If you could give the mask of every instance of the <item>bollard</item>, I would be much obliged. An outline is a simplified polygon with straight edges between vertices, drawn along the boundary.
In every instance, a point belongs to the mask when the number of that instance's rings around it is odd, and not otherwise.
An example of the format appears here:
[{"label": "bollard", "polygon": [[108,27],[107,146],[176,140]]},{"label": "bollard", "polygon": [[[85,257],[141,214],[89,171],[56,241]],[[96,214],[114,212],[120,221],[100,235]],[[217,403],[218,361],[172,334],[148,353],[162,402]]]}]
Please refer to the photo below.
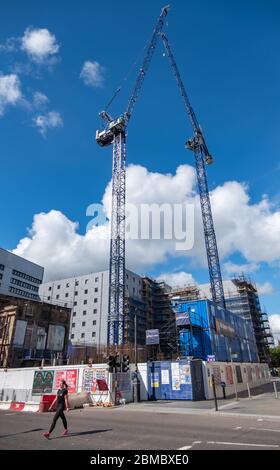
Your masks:
[{"label": "bollard", "polygon": [[211,379],[212,377],[212,382],[213,392],[215,404],[215,410],[218,411],[218,404],[217,400],[216,391],[215,381],[214,374],[212,374]]},{"label": "bollard", "polygon": [[251,398],[250,387],[249,388],[249,384],[247,381],[247,383],[248,397]]},{"label": "bollard", "polygon": [[273,383],[275,393],[275,397],[277,400],[278,396],[277,390],[276,383],[274,380]]},{"label": "bollard", "polygon": [[223,380],[220,384],[222,388],[223,394],[223,399],[226,399],[226,394],[225,390],[226,384]]}]

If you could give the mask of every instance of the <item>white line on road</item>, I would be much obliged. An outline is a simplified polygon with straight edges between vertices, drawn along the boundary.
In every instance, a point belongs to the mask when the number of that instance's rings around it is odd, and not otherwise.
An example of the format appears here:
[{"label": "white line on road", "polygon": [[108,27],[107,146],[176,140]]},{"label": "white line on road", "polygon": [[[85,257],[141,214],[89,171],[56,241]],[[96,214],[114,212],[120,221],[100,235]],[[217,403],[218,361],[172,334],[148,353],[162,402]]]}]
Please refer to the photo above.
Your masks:
[{"label": "white line on road", "polygon": [[243,428],[240,426],[236,426],[238,427],[233,428],[233,430],[239,430]]},{"label": "white line on road", "polygon": [[192,445],[189,446],[185,446],[178,449],[176,450],[187,450],[191,449],[194,445],[199,444],[203,443],[201,442],[203,441],[193,441]]},{"label": "white line on road", "polygon": [[249,429],[257,430],[259,431],[263,431],[278,432],[279,434],[280,430],[278,429],[272,429],[264,428],[250,427]]},{"label": "white line on road", "polygon": [[216,441],[207,441],[207,444],[215,444],[226,445],[243,446],[260,447],[268,447],[279,448],[279,445],[260,444],[246,443],[230,442]]}]

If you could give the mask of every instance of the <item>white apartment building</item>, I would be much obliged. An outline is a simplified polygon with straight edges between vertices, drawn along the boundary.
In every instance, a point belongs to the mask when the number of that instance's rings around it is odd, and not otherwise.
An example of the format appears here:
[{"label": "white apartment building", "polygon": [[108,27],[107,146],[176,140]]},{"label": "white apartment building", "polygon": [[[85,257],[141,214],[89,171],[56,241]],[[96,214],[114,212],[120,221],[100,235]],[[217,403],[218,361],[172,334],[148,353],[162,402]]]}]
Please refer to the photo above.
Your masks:
[{"label": "white apartment building", "polygon": [[40,284],[42,283],[44,272],[44,268],[38,265],[12,253],[4,249],[0,248],[0,294],[32,300],[39,300],[38,292]]},{"label": "white apartment building", "polygon": [[[39,294],[43,302],[57,303],[66,307],[72,307],[70,331],[70,339],[72,344],[79,343],[94,344],[98,346],[107,344],[107,328],[108,310],[109,288],[109,270],[85,275],[44,283],[40,287]],[[140,300],[142,292],[142,277],[128,270],[126,270],[126,292],[129,297]]]}]

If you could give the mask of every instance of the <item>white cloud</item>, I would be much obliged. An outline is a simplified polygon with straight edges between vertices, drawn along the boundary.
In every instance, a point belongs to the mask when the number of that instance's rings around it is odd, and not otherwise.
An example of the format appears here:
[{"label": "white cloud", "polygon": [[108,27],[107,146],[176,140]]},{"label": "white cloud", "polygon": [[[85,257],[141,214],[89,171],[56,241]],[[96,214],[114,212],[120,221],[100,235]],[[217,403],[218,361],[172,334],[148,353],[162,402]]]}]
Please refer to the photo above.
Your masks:
[{"label": "white cloud", "polygon": [[45,107],[45,106],[49,101],[48,97],[44,94],[42,92],[38,92],[38,91],[33,93],[33,105],[36,109]]},{"label": "white cloud", "polygon": [[227,262],[223,264],[223,268],[226,274],[230,275],[234,274],[234,275],[242,273],[252,273],[258,270],[260,266],[256,263],[252,263],[238,264],[230,262]]},{"label": "white cloud", "polygon": [[35,119],[34,117],[33,121],[35,125],[43,136],[45,136],[48,130],[60,127],[63,127],[63,121],[60,114],[58,112],[54,111],[47,112],[49,113],[38,115]]},{"label": "white cloud", "polygon": [[102,87],[103,85],[104,80],[103,73],[103,68],[98,62],[94,61],[85,61],[82,68],[80,75],[80,77],[84,82],[87,85],[95,87]]},{"label": "white cloud", "polygon": [[169,286],[174,287],[183,286],[191,284],[195,284],[195,281],[192,275],[193,274],[188,273],[184,271],[179,271],[181,272],[168,272],[160,274],[157,278],[158,281],[165,281]]},{"label": "white cloud", "polygon": [[17,74],[3,75],[0,74],[0,116],[4,114],[6,107],[10,105],[16,105],[22,99],[21,84]]},{"label": "white cloud", "polygon": [[[247,186],[232,180],[214,189],[211,194],[213,212],[221,260],[238,251],[243,255],[251,269],[260,262],[280,261],[280,211],[275,210],[266,197],[256,204],[250,204]],[[154,268],[171,256],[185,256],[198,264],[206,266],[205,247],[202,227],[199,197],[194,191],[195,185],[195,172],[192,166],[180,165],[174,175],[151,172],[139,165],[130,165],[127,170],[127,202],[136,204],[145,203],[178,203],[193,202],[195,206],[195,244],[192,250],[184,252],[176,252],[174,240],[127,240],[127,264],[128,268],[141,272]],[[31,234],[18,244],[17,253],[45,266],[48,278],[56,278],[60,276],[68,276],[98,270],[107,269],[109,252],[109,223],[101,227],[93,227],[84,235],[78,235],[77,226],[58,211],[51,211],[46,214],[42,213],[35,216]],[[110,216],[111,182],[104,191],[103,202],[106,214]],[[38,123],[42,133],[45,128],[45,121],[41,119]],[[271,293],[271,287],[265,283],[263,292]],[[99,234],[107,234],[108,241],[102,240]]]},{"label": "white cloud", "polygon": [[59,50],[59,46],[56,40],[55,35],[51,34],[49,30],[45,28],[38,29],[32,28],[27,28],[21,40],[21,49],[27,53],[31,60],[37,63],[42,63],[47,62],[47,63],[55,57]]},{"label": "white cloud", "polygon": [[262,283],[257,283],[257,287],[259,295],[270,295],[274,293],[274,288],[270,282],[266,282]]},{"label": "white cloud", "polygon": [[9,53],[16,51],[17,47],[18,39],[13,37],[11,37],[7,39],[4,44],[0,44],[0,52]]},{"label": "white cloud", "polygon": [[273,314],[268,316],[269,320],[270,327],[272,331],[274,338],[280,340],[280,314]]}]

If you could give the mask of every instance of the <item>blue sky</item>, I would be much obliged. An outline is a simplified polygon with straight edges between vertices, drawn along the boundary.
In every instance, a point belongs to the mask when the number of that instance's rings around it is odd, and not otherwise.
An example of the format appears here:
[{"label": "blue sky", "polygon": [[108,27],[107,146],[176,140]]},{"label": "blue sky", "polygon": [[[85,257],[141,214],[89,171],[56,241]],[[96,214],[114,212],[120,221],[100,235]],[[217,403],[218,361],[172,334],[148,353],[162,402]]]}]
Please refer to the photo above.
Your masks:
[{"label": "blue sky", "polygon": [[[8,38],[23,38],[26,28],[36,29],[45,28],[54,36],[60,50],[52,56],[57,58],[52,65],[32,60],[21,48],[19,39],[15,50],[8,52],[0,49],[0,71],[2,76],[17,72],[25,102],[6,107],[0,119],[1,137],[1,223],[0,245],[8,249],[14,249],[32,224],[34,215],[54,209],[61,211],[68,218],[79,223],[78,233],[84,234],[88,220],[85,210],[90,203],[100,201],[111,176],[111,149],[99,149],[94,142],[95,130],[101,124],[97,114],[109,100],[118,86],[122,83],[122,89],[111,110],[114,115],[121,113],[125,108],[137,70],[132,63],[143,56],[144,46],[149,39],[157,17],[163,5],[163,1],[106,1],[31,1],[23,2],[14,0],[0,4],[1,29],[0,44],[5,45]],[[280,82],[279,31],[280,5],[276,0],[261,1],[173,0],[166,29],[191,100],[204,130],[209,147],[216,161],[208,172],[210,190],[229,181],[246,182],[251,205],[258,204],[265,193],[269,199],[270,210],[278,215],[280,198],[279,186],[280,158],[278,151]],[[193,156],[184,149],[184,142],[192,134],[177,88],[161,44],[159,44],[129,126],[127,153],[127,162],[142,165],[152,172],[175,173],[178,166],[185,163],[193,165]],[[259,283],[269,282],[275,292],[262,298],[270,313],[279,313],[279,257],[249,259],[237,250],[223,260],[235,264],[258,263],[258,269],[250,275]],[[154,275],[182,267],[199,281],[207,282],[207,269],[191,268],[186,260],[168,257],[166,261],[148,269]],[[97,62],[102,68],[103,86],[86,86],[80,75],[85,60]],[[63,124],[55,126],[42,135],[35,124],[35,118],[53,111],[58,113]],[[36,91],[48,96],[48,106],[39,110],[29,105]]]}]

